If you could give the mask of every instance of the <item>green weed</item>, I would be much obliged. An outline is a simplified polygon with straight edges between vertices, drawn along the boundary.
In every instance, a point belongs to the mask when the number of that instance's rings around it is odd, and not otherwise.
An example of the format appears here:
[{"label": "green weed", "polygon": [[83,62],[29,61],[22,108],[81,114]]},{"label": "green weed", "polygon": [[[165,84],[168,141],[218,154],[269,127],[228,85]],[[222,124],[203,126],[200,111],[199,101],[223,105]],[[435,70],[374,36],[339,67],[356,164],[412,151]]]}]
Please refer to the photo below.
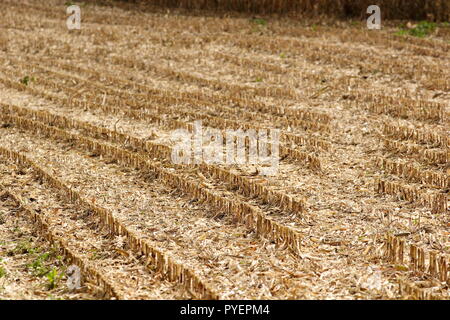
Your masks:
[{"label": "green weed", "polygon": [[429,22],[425,21],[422,21],[414,28],[410,30],[410,34],[417,37],[424,37],[428,35],[433,32],[436,28],[436,23]]},{"label": "green weed", "polygon": [[30,82],[34,82],[36,79],[33,77],[25,76],[24,78],[20,79],[20,83],[21,83],[26,86],[28,86]]},{"label": "green weed", "polygon": [[400,25],[400,30],[395,34],[400,36],[409,35],[421,38],[423,38],[433,33],[437,26],[437,24],[432,22],[425,21],[421,21],[413,28],[407,29],[404,24]]},{"label": "green weed", "polygon": [[39,255],[32,263],[28,265],[28,268],[31,269],[34,275],[40,277],[47,275],[50,271],[48,267],[45,264],[46,261],[48,261],[51,255],[48,251],[46,253]]},{"label": "green weed", "polygon": [[261,26],[265,26],[267,25],[267,21],[265,19],[259,18],[256,18],[252,19],[252,21],[253,23]]},{"label": "green weed", "polygon": [[13,256],[17,254],[33,254],[37,252],[39,250],[34,248],[33,247],[32,242],[28,240],[29,241],[23,241],[19,242],[13,250],[8,251],[8,253],[6,253],[10,256]]},{"label": "green weed", "polygon": [[5,269],[1,266],[0,267],[0,278],[2,278],[6,276],[6,274],[7,274]]},{"label": "green weed", "polygon": [[46,274],[47,280],[47,286],[49,290],[51,290],[57,287],[59,282],[62,278],[63,277],[62,273],[58,272],[58,269],[54,267]]}]

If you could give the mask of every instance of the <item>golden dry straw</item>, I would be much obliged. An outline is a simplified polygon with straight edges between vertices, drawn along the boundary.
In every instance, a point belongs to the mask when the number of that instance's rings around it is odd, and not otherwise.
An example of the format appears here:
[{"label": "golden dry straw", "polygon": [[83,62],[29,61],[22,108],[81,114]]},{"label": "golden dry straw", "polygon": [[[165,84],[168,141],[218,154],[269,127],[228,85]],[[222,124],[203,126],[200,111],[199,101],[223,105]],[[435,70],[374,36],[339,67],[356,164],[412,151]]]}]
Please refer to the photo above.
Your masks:
[{"label": "golden dry straw", "polygon": [[[31,167],[38,175],[43,180],[69,198],[72,202],[86,207],[99,216],[103,224],[113,233],[126,238],[132,250],[147,257],[149,264],[153,264],[158,272],[160,273],[170,281],[180,283],[196,296],[201,299],[211,299],[215,300],[219,299],[219,295],[207,285],[205,281],[199,278],[193,270],[176,261],[163,249],[157,248],[157,246],[139,237],[131,231],[108,210],[98,206],[83,198],[80,193],[71,188],[58,179],[53,176],[23,154],[0,146],[0,155],[20,165]],[[57,135],[56,131],[52,134]],[[27,123],[24,120],[23,124]]]},{"label": "golden dry straw", "polygon": [[[279,107],[267,106],[260,102],[250,99],[240,99],[234,94],[225,96],[221,93],[216,95],[207,95],[202,92],[193,93],[177,92],[175,93],[158,89],[154,89],[140,85],[139,90],[147,92],[131,95],[123,91],[114,90],[102,85],[100,89],[104,92],[113,95],[118,95],[123,98],[128,98],[123,107],[133,106],[142,108],[143,101],[136,104],[135,99],[140,97],[145,101],[145,105],[156,113],[166,113],[180,115],[189,115],[195,118],[196,117],[210,118],[220,122],[223,118],[209,116],[193,112],[179,111],[175,112],[172,106],[184,103],[194,106],[202,105],[208,109],[212,106],[224,112],[235,113],[237,109],[222,106],[224,101],[231,100],[234,102],[238,102],[239,112],[244,114],[247,119],[254,119],[254,115],[246,111],[249,107],[255,111],[282,116],[277,118],[269,116],[273,123],[281,123],[286,126],[296,127],[306,130],[312,130],[326,132],[330,132],[329,124],[330,118],[328,115],[309,111]],[[18,61],[19,64],[30,66],[34,70],[39,69],[51,74],[64,81],[70,78],[77,82],[83,82],[92,86],[97,86],[91,81],[68,75],[44,68],[41,65],[31,64],[20,60],[9,58],[9,60]],[[64,86],[59,82],[49,80],[44,77],[40,82],[51,87],[55,86],[70,92],[77,94],[73,89]],[[93,73],[82,68],[60,63],[59,66],[72,71]],[[97,79],[104,79],[105,76],[97,72],[95,73]],[[134,64],[134,60],[126,59],[128,67]],[[148,104],[148,101],[154,101],[164,105]],[[36,59],[36,63],[42,64],[42,61]],[[295,117],[290,117],[286,119],[285,115],[292,115]],[[108,79],[112,80],[111,76],[107,76]],[[291,135],[291,140],[296,136]],[[118,79],[114,78],[114,82]],[[97,90],[93,90],[97,94]]]},{"label": "golden dry straw", "polygon": [[[445,118],[445,108],[440,105],[434,107],[428,108],[404,105],[382,104],[376,103],[372,103],[369,107],[369,111],[370,111],[376,114],[385,114],[400,118],[407,118],[421,120],[426,120],[443,121]],[[391,99],[397,99],[396,97]]]},{"label": "golden dry straw", "polygon": [[[170,114],[175,118],[186,117],[195,120],[203,120],[208,125],[223,129],[238,128],[263,130],[267,128],[238,121],[225,119],[221,117],[210,116],[204,113],[185,111],[173,108],[171,104],[177,104],[186,102],[186,98],[182,98],[183,101],[179,101],[177,97],[163,96],[156,99],[154,94],[150,99],[166,105],[145,105],[132,99],[136,98],[132,95],[108,88],[101,87],[100,90],[113,95],[118,92],[130,99],[123,101],[114,101],[115,107],[110,107],[110,104],[105,104],[102,97],[98,96],[98,90],[92,89],[96,96],[85,96],[85,99],[74,98],[81,93],[63,85],[59,82],[50,80],[42,76],[38,83],[54,89],[72,92],[70,98],[62,98],[58,96],[19,84],[6,79],[0,79],[4,84],[13,88],[30,92],[35,95],[38,95],[50,100],[69,105],[98,109],[115,114],[125,113],[125,115],[135,119],[145,119],[170,128],[189,128],[188,124],[184,122],[161,116],[161,114]],[[287,133],[281,133],[281,138],[287,142],[310,146],[315,149],[319,148],[327,150],[331,147],[329,143],[314,137],[303,137],[298,135]],[[282,148],[285,156],[296,160],[309,162],[311,164],[310,168],[315,169],[321,165],[317,165],[321,161],[315,156],[306,154],[300,151],[292,150],[288,147],[282,146]],[[310,121],[293,119],[284,121],[285,125],[292,126],[306,130],[316,130],[324,132],[330,132],[330,126]],[[58,76],[64,81],[67,76],[59,74],[53,71],[47,71],[54,75]],[[197,105],[193,101],[190,105]],[[81,80],[84,82],[89,83],[89,81]],[[76,76],[74,79],[79,80]],[[274,120],[275,123],[280,121]],[[42,68],[38,66],[36,68]]]},{"label": "golden dry straw", "polygon": [[422,170],[421,168],[410,163],[404,163],[383,158],[377,157],[375,161],[376,166],[390,173],[404,178],[409,181],[423,184],[438,188],[446,188],[450,187],[450,178],[447,174],[428,170]]},{"label": "golden dry straw", "polygon": [[[34,222],[36,228],[43,238],[52,243],[57,247],[58,247],[68,263],[78,266],[88,281],[94,283],[97,287],[101,289],[105,296],[109,298],[123,299],[118,290],[110,283],[93,267],[84,259],[68,248],[67,243],[50,228],[44,216],[37,213],[23,202],[21,199],[9,190],[6,190],[4,194],[15,202],[27,215],[30,220]],[[2,148],[0,148],[1,155],[3,156],[8,153]]]},{"label": "golden dry straw", "polygon": [[413,282],[402,279],[399,279],[399,290],[401,295],[411,299],[420,300],[440,300],[447,299],[433,294],[426,290],[427,289],[417,287]]},{"label": "golden dry straw", "polygon": [[400,140],[410,140],[421,144],[425,144],[433,146],[446,147],[450,146],[450,137],[442,133],[438,133],[425,129],[419,129],[413,128],[403,125],[387,123],[383,123],[383,134],[393,139]]},{"label": "golden dry straw", "polygon": [[[238,127],[265,129],[258,126],[252,126],[238,122],[229,120],[225,120],[221,117],[214,117],[202,114],[180,110],[174,110],[172,106],[184,103],[198,106],[199,103],[206,107],[210,105],[210,101],[215,102],[214,108],[218,108],[224,99],[220,96],[215,98],[201,93],[193,99],[194,93],[175,92],[176,96],[166,91],[154,89],[136,83],[128,82],[109,75],[64,63],[52,60],[51,63],[74,73],[88,73],[95,76],[96,80],[106,79],[110,82],[123,84],[135,90],[146,92],[145,94],[130,95],[121,91],[113,90],[103,86],[100,88],[103,92],[114,95],[120,93],[121,96],[126,95],[127,98],[135,98],[140,95],[146,101],[154,101],[165,105],[163,106],[153,104],[149,107],[157,113],[173,114],[192,117],[192,118],[206,120],[208,124],[216,126],[220,128],[240,128]],[[293,109],[276,106],[267,106],[258,102],[253,106],[255,100],[248,100],[245,102],[240,101],[238,105],[248,103],[255,111],[267,114],[272,114],[281,116],[283,118],[277,118],[271,117],[273,123],[282,123],[286,126],[296,127],[305,130],[313,130],[327,133],[331,131],[328,125],[330,122],[330,116],[320,113],[298,109]],[[310,146],[326,150],[330,150],[330,143],[312,136],[304,137],[298,135],[282,132],[282,138],[287,142]],[[131,105],[142,108],[142,103],[136,104],[134,100],[128,99],[124,105],[125,108]],[[63,80],[69,76],[45,69]],[[51,86],[57,83],[44,79],[42,82]],[[225,112],[229,112],[233,113],[236,111],[228,108],[219,108]],[[81,81],[92,84],[92,82],[75,78],[75,80]],[[43,69],[42,67],[35,65],[31,65],[34,69],[38,68]],[[253,115],[249,113],[249,119],[253,119]],[[286,119],[286,115],[294,116]],[[66,90],[71,90],[70,88],[62,87]],[[239,102],[234,98],[233,102]]]},{"label": "golden dry straw", "polygon": [[[164,118],[156,114],[150,114],[145,111],[141,111],[127,110],[127,108],[110,107],[109,105],[100,104],[90,101],[89,104],[84,100],[73,98],[73,94],[70,98],[61,98],[56,95],[49,94],[5,79],[0,79],[0,81],[9,86],[21,90],[25,90],[33,94],[41,96],[52,101],[57,101],[64,104],[70,104],[84,108],[91,107],[102,109],[103,111],[115,114],[120,114],[124,113],[131,118],[144,119],[161,124],[165,123],[166,126],[172,128],[191,128],[191,125],[175,120]],[[307,163],[308,167],[314,170],[320,170],[321,168],[319,157],[307,153],[289,148],[284,146],[280,146],[280,150],[283,158],[288,158],[301,161]],[[221,128],[229,128],[231,127],[236,129],[240,128],[251,129],[255,126],[237,123],[236,121],[231,121],[216,117],[211,117],[200,115],[200,119],[206,119],[208,124]],[[290,135],[288,138],[293,140],[296,142],[303,142],[308,141],[308,139],[297,136]],[[326,144],[319,142],[316,144],[314,141],[308,144],[317,146],[326,147]],[[56,84],[44,79],[44,80],[39,81],[56,85]],[[61,89],[65,89],[63,86]]]},{"label": "golden dry straw", "polygon": [[411,202],[416,203],[423,206],[428,207],[432,210],[432,213],[447,213],[447,194],[434,192],[426,192],[425,190],[419,189],[416,187],[405,185],[399,182],[388,181],[381,179],[377,179],[375,183],[375,188],[378,193],[383,193],[392,195],[397,197],[402,200],[405,200]]},{"label": "golden dry straw", "polygon": [[384,146],[387,150],[391,150],[399,153],[406,154],[432,165],[446,164],[449,163],[450,157],[450,149],[429,149],[420,145],[399,141],[392,140],[388,139],[383,139]]},{"label": "golden dry straw", "polygon": [[275,87],[254,87],[242,85],[236,85],[212,79],[207,79],[184,72],[178,71],[147,62],[136,60],[135,58],[113,57],[113,62],[120,65],[124,65],[130,68],[136,68],[157,74],[166,76],[171,79],[210,87],[215,90],[227,90],[231,95],[242,98],[252,98],[256,95],[264,97],[282,98],[284,99],[289,98],[297,100],[298,96],[295,90]]},{"label": "golden dry straw", "polygon": [[[277,55],[281,52],[291,52],[299,54],[310,62],[317,63],[318,60],[324,64],[345,67],[355,64],[355,61],[365,61],[365,54],[360,51],[350,50],[342,46],[323,42],[319,43],[315,43],[298,39],[277,38],[268,36],[249,37],[232,35],[224,35],[219,39],[223,44],[236,46],[244,50],[250,48],[265,53]],[[414,79],[430,89],[446,91],[450,90],[450,80],[448,80],[444,71],[436,65],[421,65],[407,66],[402,59],[384,59],[373,56],[370,58],[371,66],[364,62],[355,65],[371,70],[376,66],[376,68],[386,74],[394,74],[406,79]],[[425,117],[438,116],[443,116],[438,112],[434,112],[430,109],[423,112]],[[395,96],[395,100],[400,105],[407,100],[397,101]],[[413,112],[416,111],[421,114],[420,110],[416,108]],[[360,95],[369,96],[365,92]]]},{"label": "golden dry straw", "polygon": [[415,272],[435,278],[441,282],[450,284],[450,280],[448,266],[448,256],[443,253],[440,254],[435,251],[429,251],[419,247],[411,243],[406,243],[406,240],[400,238],[400,237],[387,234],[385,244],[385,256],[388,261],[397,264],[409,266],[409,269]]},{"label": "golden dry straw", "polygon": [[[0,107],[4,114],[16,114],[22,117],[24,116],[54,126],[64,129],[75,129],[80,130],[91,137],[106,140],[113,143],[126,144],[130,145],[133,149],[142,152],[148,152],[152,156],[141,155],[145,158],[152,159],[156,157],[161,159],[170,160],[172,152],[171,148],[163,145],[148,141],[102,127],[98,127],[91,124],[62,116],[56,115],[46,111],[40,111],[32,110],[9,104],[0,103]],[[237,175],[225,169],[213,165],[203,164],[199,167],[204,173],[214,177],[220,181],[226,181],[231,187],[238,186],[240,191],[247,196],[257,196],[263,201],[279,207],[287,212],[299,214],[306,210],[306,202],[302,199],[299,200],[275,190],[271,190],[265,186],[246,177]]]},{"label": "golden dry straw", "polygon": [[122,165],[140,170],[144,172],[151,172],[166,184],[173,188],[180,190],[198,200],[210,204],[218,210],[234,216],[240,222],[248,228],[255,231],[259,235],[267,238],[282,246],[285,246],[290,249],[296,254],[300,254],[302,235],[292,228],[281,224],[268,218],[262,210],[239,200],[230,200],[214,193],[207,189],[200,183],[195,181],[191,181],[171,171],[161,167],[160,164],[155,164],[139,155],[120,148],[56,128],[48,126],[42,123],[32,120],[10,115],[1,115],[1,118],[5,121],[13,123],[23,129],[50,137],[59,140],[70,141],[83,150],[95,153],[114,160]]},{"label": "golden dry straw", "polygon": [[[255,111],[282,116],[284,117],[288,115],[293,116],[298,120],[305,120],[313,122],[320,122],[328,125],[332,118],[326,114],[298,109],[287,108],[282,106],[267,106],[263,103],[255,100],[248,104],[244,103],[240,100],[235,98],[232,102],[239,102],[236,106],[245,109],[249,108]],[[149,87],[141,84],[128,81],[94,70],[84,68],[65,63],[54,59],[45,59],[53,65],[56,65],[66,70],[78,73],[87,73],[95,76],[97,80],[102,78],[107,80],[112,83],[118,83],[126,85],[131,89],[142,91],[146,98],[150,98],[155,95],[154,90]],[[188,92],[190,93],[181,92],[169,93],[162,90],[158,90],[159,94],[163,93],[164,95],[175,94],[184,101],[209,103],[213,102],[217,104],[221,103],[221,97],[213,97],[200,92],[198,93]],[[231,55],[218,52],[214,52],[213,55],[219,58],[226,59],[246,66],[254,64],[255,67],[262,68],[262,66],[269,71],[270,67],[275,68],[279,67],[275,65]],[[193,98],[193,93],[195,96],[195,101]],[[172,103],[176,104],[177,100]],[[41,58],[39,62],[43,62]],[[281,72],[285,72],[283,68]]]}]

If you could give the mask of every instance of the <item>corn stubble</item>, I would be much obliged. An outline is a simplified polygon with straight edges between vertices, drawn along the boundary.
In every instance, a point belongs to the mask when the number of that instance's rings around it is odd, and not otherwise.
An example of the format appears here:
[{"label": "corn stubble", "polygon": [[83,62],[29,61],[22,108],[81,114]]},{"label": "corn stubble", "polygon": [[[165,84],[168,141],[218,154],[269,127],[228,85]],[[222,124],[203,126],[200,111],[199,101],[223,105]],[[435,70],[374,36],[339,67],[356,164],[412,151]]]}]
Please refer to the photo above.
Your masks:
[{"label": "corn stubble", "polygon": [[[0,82],[6,91],[33,101],[46,101],[38,107],[26,105],[18,98],[0,103],[1,132],[20,141],[19,145],[0,146],[0,159],[29,169],[43,187],[66,197],[66,201],[98,218],[99,224],[111,234],[125,239],[131,252],[145,258],[147,267],[166,280],[180,285],[198,299],[219,299],[228,293],[217,285],[218,277],[209,282],[205,270],[214,269],[226,256],[194,251],[195,262],[178,259],[181,251],[191,253],[185,242],[179,241],[180,252],[166,244],[176,238],[171,231],[163,230],[164,241],[149,240],[147,230],[136,232],[109,207],[97,205],[103,197],[113,197],[114,193],[104,195],[101,190],[88,197],[64,179],[78,171],[61,164],[60,177],[52,165],[44,165],[32,159],[33,154],[51,153],[50,163],[56,162],[65,149],[45,149],[67,143],[74,152],[72,160],[86,159],[112,181],[93,179],[92,172],[78,174],[79,181],[107,181],[110,189],[119,171],[102,171],[104,166],[116,166],[127,173],[134,172],[145,189],[149,178],[168,190],[168,202],[180,204],[170,214],[190,215],[186,208],[193,204],[213,214],[203,217],[207,232],[215,232],[210,223],[226,231],[226,251],[241,243],[252,243],[246,249],[257,251],[268,248],[292,260],[269,260],[262,252],[255,260],[265,261],[271,272],[282,270],[286,282],[299,278],[320,282],[323,288],[329,286],[322,278],[332,277],[330,270],[348,271],[332,285],[348,293],[349,279],[360,276],[367,265],[373,264],[399,277],[394,280],[400,292],[395,298],[437,299],[448,296],[448,211],[449,165],[448,105],[430,96],[444,96],[449,87],[444,67],[449,45],[432,39],[403,39],[376,32],[369,40],[366,30],[353,30],[358,46],[349,44],[346,31],[322,31],[343,41],[327,42],[309,29],[280,25],[271,30],[276,36],[245,34],[214,32],[177,35],[184,21],[169,22],[175,27],[151,30],[155,46],[176,58],[166,65],[148,55],[142,59],[131,50],[106,57],[108,65],[87,65],[110,50],[107,42],[94,35],[95,49],[71,53],[65,46],[66,34],[56,34],[50,41],[55,47],[51,57],[0,56]],[[193,129],[192,120],[198,120],[223,132],[227,129],[267,129],[269,125],[281,128],[280,177],[260,177],[244,168],[203,163],[195,167],[172,164],[172,147],[167,136],[171,129]],[[154,4],[191,9],[230,10],[260,13],[304,12],[313,15],[336,13],[340,16],[365,16],[365,1],[301,1],[148,1]],[[23,201],[20,191],[7,188],[3,195],[22,207],[47,240],[59,245],[67,259],[80,267],[87,278],[104,292],[105,297],[121,299],[120,290],[88,261],[70,250],[62,235],[55,234],[46,220]],[[385,17],[446,19],[449,5],[443,1],[379,1]],[[219,76],[199,62],[196,71],[187,66],[190,57],[189,51],[206,51],[201,57],[220,71]],[[245,257],[232,254],[237,269],[251,276],[258,275],[253,260],[248,267],[241,263]],[[219,233],[209,240],[206,232],[201,237],[191,237],[196,249],[214,245]],[[287,285],[284,293],[277,296],[275,284],[264,294],[268,297],[300,296]],[[107,38],[112,42],[129,40],[133,35],[124,30],[118,30]],[[179,47],[169,49],[160,41],[158,32],[170,34]],[[140,28],[131,17],[121,16],[120,21],[134,28]],[[107,68],[143,76],[130,80]],[[406,52],[412,63],[405,63],[400,54],[388,56],[394,50]],[[381,51],[384,55],[371,55],[360,47],[364,45]],[[171,230],[192,227],[171,219]],[[128,186],[123,187],[140,201],[143,193]],[[228,232],[226,223],[243,229],[248,233]],[[68,61],[67,56],[82,53],[85,60]],[[191,40],[204,37],[214,50]],[[411,82],[425,95],[412,96]],[[236,26],[252,26],[248,20],[237,19]],[[31,136],[38,138],[34,144],[26,144],[21,140]],[[377,214],[390,217],[397,212],[396,218],[385,223]],[[103,17],[93,12],[89,18],[99,23]],[[120,205],[127,207],[129,199],[121,199]],[[161,138],[153,141],[153,129]],[[284,82],[294,77],[300,83]]]}]

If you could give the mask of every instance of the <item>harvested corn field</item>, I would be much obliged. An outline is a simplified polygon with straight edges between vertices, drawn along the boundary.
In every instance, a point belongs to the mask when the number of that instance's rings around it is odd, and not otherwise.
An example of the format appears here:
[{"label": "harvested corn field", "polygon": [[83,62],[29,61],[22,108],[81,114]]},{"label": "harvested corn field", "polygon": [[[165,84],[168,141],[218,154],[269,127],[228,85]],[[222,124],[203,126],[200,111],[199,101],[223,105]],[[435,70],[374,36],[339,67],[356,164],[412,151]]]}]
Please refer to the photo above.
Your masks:
[{"label": "harvested corn field", "polygon": [[250,17],[240,13],[190,14],[186,11],[124,4],[81,4],[81,29],[68,30],[65,1],[8,1],[1,1],[0,71],[0,299],[449,299],[450,222],[449,218],[450,36],[448,25],[440,24],[426,37],[415,37],[410,21],[403,31],[387,21],[381,30],[369,30],[364,22],[345,22],[331,19],[314,22],[277,17]]}]

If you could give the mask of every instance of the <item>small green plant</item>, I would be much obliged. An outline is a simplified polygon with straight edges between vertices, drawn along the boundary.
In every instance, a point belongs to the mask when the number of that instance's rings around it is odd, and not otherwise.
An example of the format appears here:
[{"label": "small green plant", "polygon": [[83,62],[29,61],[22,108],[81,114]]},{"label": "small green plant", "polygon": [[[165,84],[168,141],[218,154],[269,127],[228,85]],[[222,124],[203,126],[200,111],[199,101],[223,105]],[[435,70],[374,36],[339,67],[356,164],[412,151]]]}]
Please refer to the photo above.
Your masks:
[{"label": "small green plant", "polygon": [[252,22],[256,24],[261,26],[265,26],[267,25],[267,21],[265,19],[259,18],[256,18],[252,19]]},{"label": "small green plant", "polygon": [[0,278],[2,278],[6,276],[6,274],[7,274],[5,269],[1,266],[0,267]]},{"label": "small green plant", "polygon": [[49,269],[46,265],[45,267],[45,262],[49,259],[51,254],[47,251],[46,253],[39,255],[32,263],[28,265],[28,268],[31,269],[34,275],[40,277],[47,275],[49,273]]},{"label": "small green plant", "polygon": [[20,84],[21,83],[27,86],[28,85],[30,80],[29,76],[26,76],[20,80]]},{"label": "small green plant", "polygon": [[408,30],[402,30],[404,29],[397,31],[395,34],[395,35],[400,36],[404,36],[408,34]]},{"label": "small green plant", "polygon": [[14,249],[7,252],[9,253],[6,253],[10,256],[14,256],[16,254],[34,254],[37,250],[34,248],[33,247],[31,241],[20,241],[22,242],[18,243]]},{"label": "small green plant", "polygon": [[261,77],[257,77],[255,80],[255,82],[261,83],[262,81],[263,83],[263,79]]},{"label": "small green plant", "polygon": [[35,81],[35,78],[33,77],[25,76],[24,78],[20,79],[20,83],[22,83],[24,85],[28,86],[29,83]]},{"label": "small green plant", "polygon": [[57,287],[59,282],[60,281],[62,277],[62,273],[58,272],[58,269],[54,267],[46,274],[47,280],[47,286],[49,290],[51,290]]},{"label": "small green plant", "polygon": [[395,34],[400,36],[409,35],[421,38],[425,37],[432,33],[436,28],[437,27],[436,23],[425,21],[420,21],[415,27],[411,28],[410,29],[406,28],[404,24],[400,25],[400,30]]},{"label": "small green plant", "polygon": [[436,23],[429,22],[425,21],[421,21],[416,27],[411,29],[410,32],[411,35],[418,37],[424,37],[428,35],[433,32],[436,28]]}]

